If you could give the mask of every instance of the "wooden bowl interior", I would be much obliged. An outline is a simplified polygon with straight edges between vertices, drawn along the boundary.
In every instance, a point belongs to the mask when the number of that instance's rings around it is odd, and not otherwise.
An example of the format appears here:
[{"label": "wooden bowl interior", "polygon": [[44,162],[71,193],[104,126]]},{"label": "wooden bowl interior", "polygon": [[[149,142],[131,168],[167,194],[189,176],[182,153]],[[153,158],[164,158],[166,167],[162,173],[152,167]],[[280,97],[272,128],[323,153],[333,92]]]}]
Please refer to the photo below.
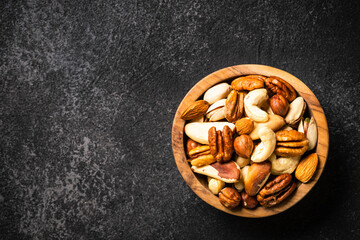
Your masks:
[{"label": "wooden bowl interior", "polygon": [[[327,159],[329,138],[328,135],[328,128],[326,118],[319,102],[315,96],[307,86],[294,76],[284,71],[272,67],[261,65],[238,65],[219,70],[205,77],[194,86],[183,99],[178,108],[173,121],[172,138],[173,152],[178,169],[184,179],[193,191],[203,200],[214,207],[225,212],[238,216],[256,218],[270,216],[284,211],[294,205],[299,201],[308,193],[318,180],[324,168]],[[272,208],[265,208],[261,207],[251,210],[239,207],[233,210],[228,209],[221,205],[217,197],[211,193],[207,186],[207,177],[193,173],[187,161],[184,148],[187,137],[183,132],[185,121],[180,118],[181,113],[193,102],[202,97],[205,91],[212,86],[222,82],[226,82],[230,83],[233,79],[241,75],[257,74],[267,76],[277,76],[289,82],[296,90],[298,94],[304,98],[307,104],[308,115],[314,116],[318,130],[318,140],[317,147],[311,152],[316,152],[319,156],[319,162],[318,167],[313,177],[308,183],[304,184],[297,181],[298,188],[290,197],[280,204]]]}]

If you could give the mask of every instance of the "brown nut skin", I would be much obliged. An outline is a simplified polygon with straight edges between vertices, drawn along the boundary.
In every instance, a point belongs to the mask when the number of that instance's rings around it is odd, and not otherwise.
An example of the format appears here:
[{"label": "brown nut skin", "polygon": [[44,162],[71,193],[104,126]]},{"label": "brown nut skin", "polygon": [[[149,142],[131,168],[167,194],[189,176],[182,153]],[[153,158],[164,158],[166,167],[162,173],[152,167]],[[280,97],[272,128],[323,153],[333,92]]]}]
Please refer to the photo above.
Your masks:
[{"label": "brown nut skin", "polygon": [[251,91],[255,89],[262,88],[264,87],[264,81],[266,78],[266,77],[259,75],[249,75],[247,76],[239,77],[232,81],[231,85],[232,89],[239,91],[244,90]]},{"label": "brown nut skin", "polygon": [[221,132],[219,129],[217,132],[215,127],[211,127],[209,130],[208,135],[209,144],[210,148],[210,152],[218,162],[223,163],[221,162],[226,162],[230,161],[232,155],[234,150],[233,145],[233,132],[226,124]]},{"label": "brown nut skin", "polygon": [[241,194],[242,201],[241,203],[244,208],[251,209],[255,208],[258,204],[257,198],[254,196],[250,196],[244,191],[242,191]]},{"label": "brown nut skin", "polygon": [[278,77],[274,76],[271,76],[265,79],[265,84],[267,89],[270,96],[277,94],[283,95],[289,102],[291,102],[295,99],[297,95],[295,89],[288,83],[284,80]]},{"label": "brown nut skin", "polygon": [[271,171],[271,162],[267,160],[266,161],[258,163],[254,163],[249,167],[248,172],[244,180],[244,184],[246,193],[251,196],[255,196],[259,191],[265,183],[270,175]]},{"label": "brown nut skin", "polygon": [[282,174],[277,177],[273,180],[267,183],[257,196],[257,199],[262,206],[266,207],[270,207],[274,206],[278,204],[288,197],[296,188],[296,184],[292,181],[292,178],[290,174]]},{"label": "brown nut skin", "polygon": [[230,209],[237,207],[240,203],[241,201],[241,197],[238,191],[233,188],[229,187],[225,187],[227,188],[223,188],[219,194],[219,200],[221,204]]},{"label": "brown nut skin", "polygon": [[270,98],[270,106],[274,114],[280,115],[280,116],[284,117],[287,113],[289,109],[289,103],[286,98],[283,95],[277,94]]},{"label": "brown nut skin", "polygon": [[189,138],[187,141],[186,146],[186,152],[189,157],[189,152],[193,149],[197,147],[201,146],[203,145]]},{"label": "brown nut skin", "polygon": [[240,176],[241,177],[239,168],[235,162],[231,161],[224,163],[220,163],[216,162],[210,165],[212,167],[218,171],[218,175],[220,178],[227,179],[233,179],[240,180]]},{"label": "brown nut skin", "polygon": [[254,148],[254,144],[252,140],[249,135],[243,135],[236,137],[234,141],[234,148],[236,153],[241,157],[249,159],[252,153]]}]

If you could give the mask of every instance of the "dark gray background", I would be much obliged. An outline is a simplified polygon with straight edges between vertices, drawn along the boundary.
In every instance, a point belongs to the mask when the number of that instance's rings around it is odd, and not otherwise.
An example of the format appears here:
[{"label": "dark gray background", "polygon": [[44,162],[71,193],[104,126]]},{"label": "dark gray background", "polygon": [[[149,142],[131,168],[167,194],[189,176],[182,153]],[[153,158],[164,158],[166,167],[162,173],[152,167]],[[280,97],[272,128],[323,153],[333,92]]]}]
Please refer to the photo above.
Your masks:
[{"label": "dark gray background", "polygon": [[[9,239],[208,239],[360,239],[359,130],[360,126],[359,99],[360,22],[358,1],[198,1],[15,1],[0,1],[0,77],[1,81],[0,126],[1,155],[0,182],[0,239]],[[311,88],[324,108],[328,121],[330,133],[330,146],[328,162],[320,180],[311,192],[298,204],[284,213],[266,219],[243,219],[223,213],[205,203],[194,194],[179,174],[172,155],[171,136],[172,121],[178,105],[189,89],[204,76],[223,67],[247,63],[258,63],[280,68],[295,75]]]}]

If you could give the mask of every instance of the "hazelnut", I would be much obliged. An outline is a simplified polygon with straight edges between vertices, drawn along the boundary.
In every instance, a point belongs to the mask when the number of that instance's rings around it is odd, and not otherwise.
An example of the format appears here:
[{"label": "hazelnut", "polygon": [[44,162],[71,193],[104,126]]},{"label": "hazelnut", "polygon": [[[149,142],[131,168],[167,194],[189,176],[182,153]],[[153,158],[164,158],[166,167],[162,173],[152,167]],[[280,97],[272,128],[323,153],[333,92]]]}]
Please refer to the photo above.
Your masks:
[{"label": "hazelnut", "polygon": [[258,202],[256,196],[249,196],[244,190],[242,193],[241,191],[242,205],[245,208],[251,209],[254,208],[258,205]]},{"label": "hazelnut", "polygon": [[279,94],[277,94],[270,98],[270,104],[271,108],[275,115],[276,114],[281,116],[285,116],[287,113],[289,109],[289,103],[285,97]]},{"label": "hazelnut", "polygon": [[225,187],[227,188],[223,188],[219,194],[219,199],[221,204],[228,208],[233,208],[237,207],[240,203],[241,201],[241,197],[238,191],[233,188],[229,187]]},{"label": "hazelnut", "polygon": [[252,153],[254,146],[253,142],[249,135],[242,135],[235,138],[234,143],[234,147],[235,151],[239,156],[244,158],[249,159]]}]

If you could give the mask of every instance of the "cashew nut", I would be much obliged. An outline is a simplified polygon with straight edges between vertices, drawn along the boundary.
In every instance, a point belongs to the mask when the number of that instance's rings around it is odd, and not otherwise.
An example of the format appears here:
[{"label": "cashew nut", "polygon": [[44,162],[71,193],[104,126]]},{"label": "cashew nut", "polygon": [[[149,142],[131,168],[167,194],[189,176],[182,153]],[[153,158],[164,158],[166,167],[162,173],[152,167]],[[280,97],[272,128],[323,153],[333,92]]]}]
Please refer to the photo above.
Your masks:
[{"label": "cashew nut", "polygon": [[271,172],[273,175],[279,175],[287,173],[290,174],[295,171],[296,168],[300,160],[301,156],[291,157],[284,157],[276,158],[276,154],[272,154],[269,159],[272,163]]},{"label": "cashew nut", "polygon": [[254,128],[252,132],[250,134],[250,138],[251,136],[252,140],[256,140],[259,139],[259,130],[264,127],[267,127],[275,131],[279,130],[285,123],[284,119],[281,116],[277,115],[269,115],[269,119],[267,122],[261,123],[254,122]]},{"label": "cashew nut", "polygon": [[276,137],[275,133],[271,129],[267,127],[264,127],[259,130],[259,136],[261,140],[260,144],[256,146],[252,154],[251,159],[254,162],[260,162],[264,161],[270,157],[270,156],[274,151],[276,144]]},{"label": "cashew nut", "polygon": [[263,89],[257,89],[249,92],[244,99],[245,112],[249,118],[256,122],[265,122],[269,120],[268,114],[264,110],[260,109],[260,107],[268,98],[267,92],[266,89],[262,88]]}]

